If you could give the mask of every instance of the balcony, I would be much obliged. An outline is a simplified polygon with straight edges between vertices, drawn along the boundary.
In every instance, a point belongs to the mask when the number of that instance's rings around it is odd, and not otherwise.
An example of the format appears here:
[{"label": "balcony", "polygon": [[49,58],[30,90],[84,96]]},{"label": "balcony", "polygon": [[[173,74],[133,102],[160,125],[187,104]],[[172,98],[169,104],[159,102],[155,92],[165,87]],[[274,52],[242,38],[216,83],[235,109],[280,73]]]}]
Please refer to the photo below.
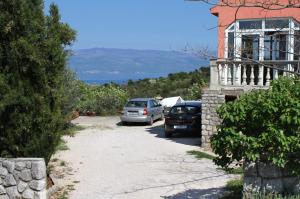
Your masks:
[{"label": "balcony", "polygon": [[249,61],[240,61],[218,60],[211,60],[210,73],[210,90],[217,90],[221,89],[226,90],[244,90],[261,89],[265,89],[269,87],[272,80],[277,78],[282,75],[285,76],[290,75],[294,75],[288,71],[294,72],[298,69],[299,61],[261,61],[257,62]]}]

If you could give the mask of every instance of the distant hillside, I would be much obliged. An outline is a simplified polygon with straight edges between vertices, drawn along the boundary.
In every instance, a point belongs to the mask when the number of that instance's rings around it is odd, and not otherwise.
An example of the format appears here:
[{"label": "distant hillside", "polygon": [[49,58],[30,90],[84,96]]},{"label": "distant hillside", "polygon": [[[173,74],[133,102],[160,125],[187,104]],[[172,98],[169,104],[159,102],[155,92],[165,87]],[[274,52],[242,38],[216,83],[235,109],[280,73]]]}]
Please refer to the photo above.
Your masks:
[{"label": "distant hillside", "polygon": [[78,50],[74,52],[70,59],[69,64],[72,69],[76,72],[80,79],[89,82],[99,82],[104,83],[110,81],[121,82],[129,79],[138,80],[136,79],[153,78],[163,76],[167,76],[169,73],[173,73],[185,71],[185,72],[192,71],[203,66],[208,66],[208,61],[199,58],[193,55],[182,52],[174,51],[144,50],[122,49],[94,48],[90,49]]}]

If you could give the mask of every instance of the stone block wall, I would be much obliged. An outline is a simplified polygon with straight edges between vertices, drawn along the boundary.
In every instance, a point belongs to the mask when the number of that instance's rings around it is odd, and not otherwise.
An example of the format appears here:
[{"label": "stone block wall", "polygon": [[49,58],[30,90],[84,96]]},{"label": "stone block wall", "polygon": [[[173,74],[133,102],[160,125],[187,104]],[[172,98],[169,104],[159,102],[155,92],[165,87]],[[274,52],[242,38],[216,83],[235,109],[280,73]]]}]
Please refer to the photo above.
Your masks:
[{"label": "stone block wall", "polygon": [[220,120],[218,116],[216,111],[218,107],[225,103],[225,95],[219,90],[203,90],[202,95],[202,148],[209,150],[211,149],[210,142],[210,137],[217,132],[217,125],[220,124]]},{"label": "stone block wall", "polygon": [[28,158],[6,159],[0,158],[0,199],[46,199],[46,188],[47,184],[46,167],[44,159],[36,158]]},{"label": "stone block wall", "polygon": [[268,192],[287,193],[300,194],[300,177],[296,177],[292,175],[284,169],[281,169],[275,166],[262,163],[246,163],[244,167],[244,181],[243,188],[245,196],[250,193],[257,192]]}]

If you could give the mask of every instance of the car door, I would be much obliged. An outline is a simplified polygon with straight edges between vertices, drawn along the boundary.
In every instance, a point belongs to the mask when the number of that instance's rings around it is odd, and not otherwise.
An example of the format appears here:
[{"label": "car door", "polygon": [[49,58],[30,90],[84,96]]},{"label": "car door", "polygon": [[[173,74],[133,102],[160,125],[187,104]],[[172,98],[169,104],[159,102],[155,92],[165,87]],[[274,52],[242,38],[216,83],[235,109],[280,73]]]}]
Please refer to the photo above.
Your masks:
[{"label": "car door", "polygon": [[160,107],[158,102],[154,100],[153,101],[155,109],[155,118],[158,119],[161,117]]},{"label": "car door", "polygon": [[150,107],[150,112],[153,117],[154,121],[155,120],[157,116],[156,115],[156,108],[153,100],[151,100],[149,101]]}]

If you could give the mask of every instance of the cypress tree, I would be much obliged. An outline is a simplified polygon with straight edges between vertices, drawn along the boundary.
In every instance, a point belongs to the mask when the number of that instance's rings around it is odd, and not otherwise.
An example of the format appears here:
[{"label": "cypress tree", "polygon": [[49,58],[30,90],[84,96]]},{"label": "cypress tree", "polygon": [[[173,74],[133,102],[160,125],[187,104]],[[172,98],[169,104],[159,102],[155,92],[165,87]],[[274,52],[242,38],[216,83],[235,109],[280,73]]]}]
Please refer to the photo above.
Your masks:
[{"label": "cypress tree", "polygon": [[47,163],[48,162],[60,138],[60,133],[65,121],[65,115],[62,114],[62,107],[64,96],[64,74],[68,53],[65,49],[75,38],[75,32],[66,24],[60,22],[60,16],[57,6],[52,4],[50,8],[50,13],[47,17],[43,11],[44,5],[42,0],[1,0],[0,3],[0,157],[44,157]]}]

